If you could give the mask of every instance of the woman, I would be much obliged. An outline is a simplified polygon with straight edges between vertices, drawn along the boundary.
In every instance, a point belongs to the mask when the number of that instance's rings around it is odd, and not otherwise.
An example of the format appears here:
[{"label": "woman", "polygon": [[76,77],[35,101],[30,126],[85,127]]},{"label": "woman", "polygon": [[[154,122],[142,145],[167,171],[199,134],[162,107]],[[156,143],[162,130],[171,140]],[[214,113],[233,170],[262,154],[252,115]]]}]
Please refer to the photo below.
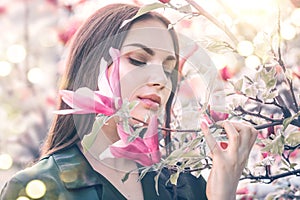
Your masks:
[{"label": "woman", "polygon": [[[147,163],[142,158],[128,159],[129,155],[124,155],[119,158],[110,158],[106,157],[100,161],[98,157],[110,146],[121,139],[117,127],[120,119],[110,118],[102,127],[90,148],[86,152],[80,142],[85,135],[91,132],[95,118],[95,114],[81,114],[79,115],[56,115],[47,139],[42,150],[42,159],[33,166],[18,173],[7,183],[1,193],[1,199],[17,199],[23,197],[39,199],[162,199],[235,199],[235,193],[239,179],[251,149],[256,137],[256,131],[250,127],[239,123],[227,122],[222,123],[229,139],[228,147],[224,150],[216,142],[205,123],[200,124],[212,154],[213,166],[207,184],[201,176],[197,178],[189,173],[183,173],[178,177],[177,187],[167,182],[170,176],[168,170],[163,170],[159,178],[157,191],[154,178],[157,172],[148,172],[139,182],[139,173],[132,173],[124,183],[120,180],[128,171],[136,169],[138,165]],[[149,121],[145,116],[150,116],[154,113],[165,111],[165,126],[169,127],[171,107],[177,80],[176,70],[178,69],[178,39],[173,29],[168,29],[169,21],[157,13],[149,12],[127,23],[123,21],[133,18],[139,8],[134,6],[122,4],[113,4],[97,10],[83,25],[74,37],[61,87],[62,90],[75,91],[80,88],[87,87],[94,91],[98,90],[106,92],[107,87],[97,88],[98,76],[103,70],[108,77],[114,73],[113,56],[109,53],[112,48],[119,50],[119,78],[112,81],[120,81],[120,94],[110,94],[118,97],[122,100],[126,99],[130,102],[137,102],[135,107],[130,111],[131,118],[128,122],[133,126],[137,123],[137,119]],[[33,180],[41,180],[46,189],[44,193],[35,196],[30,193],[28,184]],[[107,71],[99,68],[102,59],[106,60],[109,66]],[[70,107],[61,99],[58,106],[60,111]],[[155,152],[150,158],[150,165],[155,158],[159,153]],[[105,79],[99,81],[105,85]]]}]

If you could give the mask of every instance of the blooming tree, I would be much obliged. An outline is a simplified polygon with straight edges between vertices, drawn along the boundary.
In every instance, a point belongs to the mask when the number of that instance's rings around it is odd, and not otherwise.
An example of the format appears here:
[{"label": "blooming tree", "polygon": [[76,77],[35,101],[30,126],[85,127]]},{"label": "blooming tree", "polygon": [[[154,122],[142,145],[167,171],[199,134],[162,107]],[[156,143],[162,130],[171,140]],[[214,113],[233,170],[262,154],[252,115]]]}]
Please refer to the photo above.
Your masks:
[{"label": "blooming tree", "polygon": [[[179,74],[180,82],[179,93],[195,92],[197,88],[188,80],[196,70],[188,70],[189,62],[198,51],[199,46],[203,47],[212,55],[223,54],[237,58],[237,68],[231,68],[233,61],[221,67],[219,71],[227,101],[224,109],[220,110],[216,109],[206,97],[191,105],[191,101],[184,100],[185,96],[179,96],[182,101],[180,105],[174,104],[172,127],[163,127],[157,123],[157,116],[152,116],[148,123],[141,120],[139,126],[133,128],[128,126],[129,112],[135,106],[135,102],[131,103],[103,96],[96,91],[92,91],[82,88],[74,93],[67,91],[61,91],[61,95],[68,104],[73,108],[60,114],[65,114],[85,112],[94,112],[98,114],[92,132],[83,138],[83,145],[87,151],[93,142],[98,130],[111,116],[118,116],[124,119],[118,125],[119,134],[121,139],[101,155],[100,160],[109,157],[124,157],[131,151],[130,158],[141,164],[142,176],[149,170],[161,171],[166,166],[173,172],[170,181],[175,185],[179,173],[188,171],[198,175],[211,166],[208,149],[202,134],[197,128],[198,122],[194,119],[204,119],[210,125],[211,131],[220,141],[220,145],[226,149],[226,137],[216,122],[225,119],[245,121],[254,125],[260,132],[248,165],[241,178],[242,182],[263,182],[273,186],[278,189],[273,194],[269,194],[269,198],[299,199],[299,183],[292,183],[292,178],[299,175],[299,146],[300,141],[299,82],[300,73],[299,50],[299,34],[294,36],[294,40],[289,40],[283,37],[287,20],[299,32],[299,1],[293,0],[278,1],[277,13],[273,16],[274,30],[264,32],[255,30],[254,26],[249,23],[239,23],[234,27],[228,27],[211,13],[207,2],[203,4],[192,0],[160,0],[152,4],[144,5],[136,17],[151,10],[162,10],[162,14],[172,13],[179,17],[170,24],[185,34],[195,32],[200,35],[204,28],[197,31],[203,24],[211,24],[221,37],[206,37],[205,40],[195,42],[198,46],[192,47],[181,57]],[[19,46],[14,46],[12,59],[7,62],[1,62],[1,98],[3,102],[9,102],[16,111],[4,106],[1,110],[10,109],[9,116],[26,115],[26,121],[41,121],[34,129],[38,134],[32,134],[41,136],[41,127],[47,127],[48,117],[43,113],[45,102],[47,106],[52,108],[54,103],[53,96],[48,84],[40,85],[28,76],[37,72],[33,66],[44,65],[54,78],[48,81],[51,85],[55,85],[56,77],[62,69],[48,67],[49,63],[39,64],[38,60],[51,60],[51,65],[56,66],[57,57],[61,50],[61,45],[66,45],[80,24],[80,18],[75,18],[90,2],[83,0],[77,1],[45,0],[46,6],[33,1],[24,1],[24,13],[21,5],[8,0],[6,4],[0,4],[0,16],[2,20],[15,9],[17,14],[24,14],[24,45],[27,49],[27,57]],[[42,29],[41,23],[32,24],[37,18],[53,25],[58,22],[58,27],[54,27],[58,41],[53,41],[52,34],[47,28],[44,34],[37,30]],[[1,113],[1,130],[7,135],[1,135],[1,152],[7,144],[5,138],[11,133],[4,128],[8,124]],[[238,194],[244,194],[241,198],[258,195],[259,191],[253,191],[248,187],[239,189]],[[23,30],[22,20],[18,20],[17,26],[10,26],[5,28],[19,34]],[[0,35],[6,40],[0,50],[2,60],[5,45],[18,37],[7,37],[3,31]],[[45,35],[43,41],[46,51],[37,50],[40,40],[29,40],[34,37]],[[8,63],[14,63],[12,73],[17,80],[6,78]],[[41,94],[35,110],[30,99],[31,94]],[[224,8],[224,13],[234,13],[226,5],[225,1],[216,1]],[[15,124],[13,131],[17,132],[21,128],[18,117]],[[246,69],[250,61],[255,61],[250,74]],[[282,6],[285,2],[290,4],[287,15]],[[29,5],[34,10],[43,12],[34,15],[30,12]],[[31,145],[30,149],[37,158],[39,153]],[[160,140],[165,137],[169,144],[165,147]],[[134,0],[136,4],[143,5],[142,1]],[[15,163],[20,161],[21,156],[17,156]],[[288,28],[289,37],[294,32]],[[35,120],[39,115],[43,116],[41,120]],[[49,55],[46,59],[42,58],[43,54]],[[81,103],[94,101],[89,105]],[[9,117],[9,123],[16,121]],[[190,123],[197,123],[190,129]],[[35,136],[24,135],[27,139]],[[11,20],[18,18],[11,15]],[[261,23],[268,23],[261,18]],[[103,110],[95,110],[96,106]],[[207,30],[211,35],[214,31]],[[62,20],[56,20],[58,15]],[[42,81],[47,83],[47,78]],[[65,26],[67,20],[69,25]],[[4,26],[8,25],[3,21]],[[29,31],[31,27],[34,31]],[[111,55],[117,57],[115,53]],[[158,152],[158,147],[162,153]]]},{"label": "blooming tree", "polygon": [[[285,61],[286,56],[289,52],[289,44],[283,40],[282,18],[280,5],[278,3],[278,12],[275,18],[275,31],[268,33],[259,33],[254,40],[253,54],[261,61],[255,65],[255,71],[251,74],[240,72],[240,75],[232,75],[225,66],[221,71],[221,76],[224,80],[226,94],[231,103],[226,105],[226,111],[220,112],[210,109],[209,102],[204,102],[201,106],[200,112],[205,119],[211,124],[211,128],[217,133],[215,137],[223,137],[215,122],[221,119],[232,119],[244,121],[252,124],[259,132],[255,150],[259,149],[261,156],[257,158],[252,165],[245,169],[241,180],[250,180],[256,182],[270,183],[293,176],[299,176],[300,169],[298,164],[299,158],[298,153],[300,145],[300,133],[299,129],[300,125],[299,97],[299,65],[287,64]],[[143,6],[135,18],[148,11],[160,8],[165,9],[172,9],[181,13],[183,17],[169,26],[174,26],[187,18],[192,21],[195,16],[202,15],[219,28],[229,37],[229,41],[215,39],[208,41],[206,46],[207,50],[219,53],[230,52],[234,54],[238,53],[244,59],[249,55],[243,51],[242,47],[247,44],[247,41],[239,41],[226,25],[221,23],[195,1],[191,0],[187,0],[175,5],[172,1],[163,1]],[[179,173],[183,171],[189,171],[198,172],[205,168],[209,168],[210,166],[204,146],[202,134],[196,134],[187,142],[177,138],[175,132],[197,132],[200,130],[170,130],[172,139],[180,142],[161,163],[175,171],[169,180],[175,184]],[[295,184],[292,188],[288,185],[284,187],[276,193],[269,195],[269,198],[283,198],[288,199],[299,198],[299,185]],[[221,146],[226,148],[226,142],[221,142]]]}]

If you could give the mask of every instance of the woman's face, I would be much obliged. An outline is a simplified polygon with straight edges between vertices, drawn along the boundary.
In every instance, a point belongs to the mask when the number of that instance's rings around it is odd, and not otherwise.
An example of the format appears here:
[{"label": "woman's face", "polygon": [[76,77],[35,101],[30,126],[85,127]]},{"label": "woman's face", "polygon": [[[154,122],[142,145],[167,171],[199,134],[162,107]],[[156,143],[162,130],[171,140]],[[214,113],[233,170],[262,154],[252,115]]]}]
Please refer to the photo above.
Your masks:
[{"label": "woman's face", "polygon": [[133,24],[127,35],[121,48],[120,67],[120,81],[122,98],[131,101],[137,101],[138,105],[131,111],[131,116],[143,120],[153,112],[157,112],[164,109],[172,89],[171,76],[176,64],[176,57],[172,38],[166,27],[160,21],[152,19],[140,21]]}]

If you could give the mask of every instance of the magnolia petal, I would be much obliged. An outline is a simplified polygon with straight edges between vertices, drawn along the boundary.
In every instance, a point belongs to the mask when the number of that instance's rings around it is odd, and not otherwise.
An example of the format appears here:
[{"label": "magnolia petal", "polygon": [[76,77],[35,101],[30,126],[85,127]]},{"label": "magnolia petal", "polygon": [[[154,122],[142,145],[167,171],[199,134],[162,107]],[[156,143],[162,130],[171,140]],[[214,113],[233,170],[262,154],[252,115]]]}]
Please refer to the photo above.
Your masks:
[{"label": "magnolia petal", "polygon": [[74,105],[79,108],[92,111],[95,110],[95,109],[103,106],[102,102],[98,102],[95,100],[94,93],[93,91],[86,87],[82,88],[77,89],[73,97]]},{"label": "magnolia petal", "polygon": [[151,152],[150,155],[153,163],[157,163],[160,162],[161,158],[161,153],[158,149],[157,151]]},{"label": "magnolia petal", "polygon": [[114,102],[112,98],[102,95],[99,91],[95,91],[94,94],[96,98],[96,101],[101,102],[105,105],[109,107],[113,108]]},{"label": "magnolia petal", "polygon": [[70,106],[70,107],[75,108],[79,108],[87,110],[93,110],[95,104],[94,103],[95,101],[93,97],[93,91],[88,88],[84,87],[85,88],[80,88],[74,92],[73,91],[63,90],[60,91],[60,95],[62,96],[62,100]]},{"label": "magnolia petal", "polygon": [[131,143],[128,145],[122,146],[124,147],[118,146],[122,143],[125,144],[121,141],[120,140],[119,144],[111,145],[110,147],[110,151],[113,156],[117,158],[124,158],[136,161],[137,162],[144,166],[149,166],[153,164],[153,162],[151,158],[149,157],[149,153],[144,153],[139,150],[136,146]]},{"label": "magnolia petal", "polygon": [[63,110],[57,110],[52,112],[55,114],[63,115],[72,114],[87,114],[87,112],[81,109],[65,109]]},{"label": "magnolia petal", "polygon": [[106,71],[108,67],[107,60],[106,62],[104,58],[102,58],[100,62],[100,64],[99,69],[100,67],[98,78],[98,89],[101,88],[101,85],[100,85],[103,74],[105,74],[105,70]]},{"label": "magnolia petal", "polygon": [[117,126],[118,134],[122,142],[123,143],[115,143],[111,146],[120,147],[131,146],[129,147],[133,149],[132,150],[136,148],[137,149],[136,152],[140,152],[145,153],[149,152],[149,149],[144,142],[144,140],[142,138],[138,137],[136,138],[132,141],[128,143],[128,140],[129,134],[124,131],[121,125],[118,124]]},{"label": "magnolia petal", "polygon": [[61,90],[60,93],[61,97],[62,95],[62,100],[68,105],[74,109],[76,110],[72,111],[66,111],[59,114],[71,114],[71,113],[75,114],[100,113],[106,115],[112,115],[115,111],[113,107],[112,106],[112,102],[113,100],[106,97],[97,93],[97,94],[88,88],[81,88],[76,91],[76,92],[65,90]]},{"label": "magnolia petal", "polygon": [[122,142],[123,141],[125,143],[127,143],[129,135],[129,134],[124,131],[122,124],[119,124],[118,122],[117,127],[117,131],[119,136]]},{"label": "magnolia petal", "polygon": [[99,159],[102,160],[106,159],[107,158],[115,158],[115,157],[111,152],[110,148],[105,149],[99,156]]},{"label": "magnolia petal", "polygon": [[[108,80],[112,91],[114,95],[118,98],[120,98],[121,97],[120,84],[119,68],[120,60],[120,51],[116,49],[110,47],[109,52],[112,58],[114,64],[113,65],[112,71]],[[122,102],[120,100],[118,106],[120,106]]]},{"label": "magnolia petal", "polygon": [[65,90],[60,90],[59,93],[62,97],[63,101],[69,106],[73,108],[74,108],[73,99],[74,92],[73,91]]},{"label": "magnolia petal", "polygon": [[229,116],[229,115],[228,113],[220,112],[212,110],[210,110],[210,114],[212,118],[215,122],[226,120]]}]

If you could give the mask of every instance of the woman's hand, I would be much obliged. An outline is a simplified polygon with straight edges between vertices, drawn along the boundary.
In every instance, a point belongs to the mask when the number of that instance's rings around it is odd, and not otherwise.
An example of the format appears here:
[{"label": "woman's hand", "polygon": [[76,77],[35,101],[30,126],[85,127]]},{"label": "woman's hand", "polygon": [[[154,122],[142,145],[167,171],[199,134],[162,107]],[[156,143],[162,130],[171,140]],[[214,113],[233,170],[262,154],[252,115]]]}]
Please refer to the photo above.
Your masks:
[{"label": "woman's hand", "polygon": [[206,123],[202,121],[201,127],[208,145],[212,154],[213,164],[207,183],[207,187],[206,191],[208,199],[213,200],[218,200],[222,199],[231,200],[236,200],[236,191],[239,181],[241,175],[247,161],[249,154],[257,136],[257,131],[252,127],[242,123],[225,121],[220,124],[224,128],[228,138],[228,146],[224,149],[219,145],[209,131],[209,129]]}]

